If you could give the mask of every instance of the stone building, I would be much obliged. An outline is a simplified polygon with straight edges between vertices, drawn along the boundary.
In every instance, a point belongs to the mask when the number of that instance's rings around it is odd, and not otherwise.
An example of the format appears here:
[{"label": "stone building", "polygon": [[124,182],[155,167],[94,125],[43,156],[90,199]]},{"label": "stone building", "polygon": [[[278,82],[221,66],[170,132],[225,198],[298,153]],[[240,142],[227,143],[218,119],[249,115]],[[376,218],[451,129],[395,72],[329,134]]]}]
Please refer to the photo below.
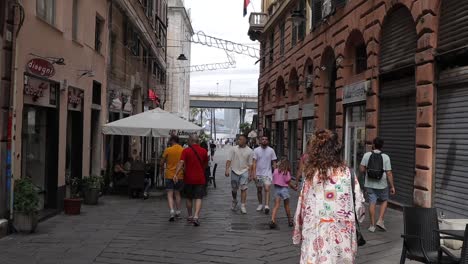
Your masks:
[{"label": "stone building", "polygon": [[432,1],[412,0],[349,1],[343,0],[263,0],[261,13],[251,13],[249,34],[252,39],[260,41],[262,54],[260,62],[259,103],[260,126],[266,134],[272,136],[272,142],[280,154],[288,154],[291,160],[296,160],[304,149],[306,140],[316,128],[329,128],[337,131],[342,139],[345,147],[345,158],[351,167],[357,168],[364,152],[370,149],[372,140],[377,136],[383,137],[385,144],[384,151],[391,156],[397,194],[392,198],[394,203],[402,205],[414,204],[425,207],[436,206],[444,214],[455,217],[468,217],[467,173],[468,147],[468,90],[467,84],[468,2],[453,0]]},{"label": "stone building", "polygon": [[[169,23],[168,30],[168,88],[166,109],[171,112],[175,113],[188,120],[189,116],[190,88],[190,69],[191,45],[190,41],[192,36],[194,33],[191,23],[191,19],[189,14],[184,6],[184,2],[181,0],[169,0],[168,5],[168,19]],[[184,55],[185,59],[179,56]]]},{"label": "stone building", "polygon": [[[109,2],[110,47],[107,72],[108,87],[107,92],[107,101],[109,109],[107,121],[110,122],[157,107],[165,108],[167,101],[166,71],[167,55],[167,0],[138,0],[132,1],[114,0]],[[142,140],[137,137],[132,138],[120,136],[106,136],[106,153],[110,153],[106,158],[108,171],[110,171],[115,161],[119,159],[125,162],[129,157],[141,154],[144,160],[149,159],[154,147],[154,140]]]}]

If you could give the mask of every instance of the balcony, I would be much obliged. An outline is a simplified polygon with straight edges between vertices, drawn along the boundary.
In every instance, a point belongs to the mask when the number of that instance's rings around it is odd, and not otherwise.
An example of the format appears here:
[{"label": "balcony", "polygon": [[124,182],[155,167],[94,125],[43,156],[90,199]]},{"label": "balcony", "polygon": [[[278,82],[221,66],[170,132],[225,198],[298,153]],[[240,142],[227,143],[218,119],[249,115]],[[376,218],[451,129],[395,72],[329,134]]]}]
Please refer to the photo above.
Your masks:
[{"label": "balcony", "polygon": [[250,38],[252,41],[259,40],[260,35],[264,32],[263,31],[264,27],[268,19],[268,15],[265,13],[255,13],[255,12],[250,14],[249,21],[250,24],[248,34]]}]

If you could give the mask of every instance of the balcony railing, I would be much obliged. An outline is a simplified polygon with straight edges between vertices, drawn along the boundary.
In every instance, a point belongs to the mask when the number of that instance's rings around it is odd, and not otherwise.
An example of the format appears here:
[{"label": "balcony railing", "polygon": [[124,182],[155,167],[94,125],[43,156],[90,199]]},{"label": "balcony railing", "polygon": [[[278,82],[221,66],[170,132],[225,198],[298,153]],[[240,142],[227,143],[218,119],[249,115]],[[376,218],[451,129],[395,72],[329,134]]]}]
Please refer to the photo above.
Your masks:
[{"label": "balcony railing", "polygon": [[249,21],[250,25],[248,34],[252,40],[258,40],[259,37],[263,31],[263,29],[268,19],[268,15],[265,13],[258,13],[255,12],[250,14]]}]

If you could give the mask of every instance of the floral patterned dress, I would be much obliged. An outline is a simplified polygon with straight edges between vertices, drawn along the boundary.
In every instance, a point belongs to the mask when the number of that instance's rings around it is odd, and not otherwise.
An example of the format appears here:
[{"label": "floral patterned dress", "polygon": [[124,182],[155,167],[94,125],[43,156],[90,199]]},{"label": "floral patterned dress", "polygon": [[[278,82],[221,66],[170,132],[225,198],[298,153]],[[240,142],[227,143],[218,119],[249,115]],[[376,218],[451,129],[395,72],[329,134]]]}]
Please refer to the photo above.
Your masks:
[{"label": "floral patterned dress", "polygon": [[[311,180],[306,180],[302,189],[299,199],[295,217],[295,227],[293,237],[293,243],[298,244],[302,243],[300,264],[350,264],[354,263],[357,250],[356,225],[355,220],[351,184],[351,176],[349,168],[343,168],[330,173],[333,175],[330,180],[322,182],[316,177]],[[358,216],[358,221],[362,222],[365,213],[364,200],[357,178],[355,180],[356,211]]]}]

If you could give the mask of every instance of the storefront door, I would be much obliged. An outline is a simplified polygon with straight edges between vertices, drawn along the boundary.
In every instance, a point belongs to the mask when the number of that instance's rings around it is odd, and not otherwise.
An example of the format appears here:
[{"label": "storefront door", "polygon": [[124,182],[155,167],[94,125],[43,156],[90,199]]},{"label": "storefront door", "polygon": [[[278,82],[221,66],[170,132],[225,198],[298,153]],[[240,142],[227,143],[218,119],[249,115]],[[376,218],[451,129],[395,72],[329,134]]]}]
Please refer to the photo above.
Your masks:
[{"label": "storefront door", "polygon": [[83,119],[82,112],[76,111],[68,111],[67,137],[66,160],[66,172],[68,177],[73,178],[81,178],[82,176],[83,145]]},{"label": "storefront door", "polygon": [[356,173],[358,173],[359,165],[363,156],[365,152],[365,105],[357,105],[353,106],[346,107],[346,121],[345,144],[345,159],[350,167],[354,169]]}]

